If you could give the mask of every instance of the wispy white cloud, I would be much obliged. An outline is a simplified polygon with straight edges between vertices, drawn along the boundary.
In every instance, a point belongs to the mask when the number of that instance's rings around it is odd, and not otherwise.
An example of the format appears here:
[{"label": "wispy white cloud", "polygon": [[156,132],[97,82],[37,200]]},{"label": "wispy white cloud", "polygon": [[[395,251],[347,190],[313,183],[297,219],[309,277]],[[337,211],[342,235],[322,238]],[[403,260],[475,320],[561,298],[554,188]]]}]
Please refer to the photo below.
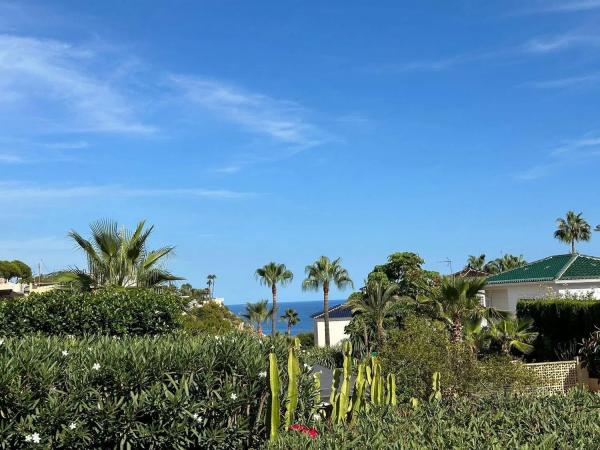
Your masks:
[{"label": "wispy white cloud", "polygon": [[588,11],[600,8],[600,0],[562,0],[558,1],[555,0],[551,1],[545,1],[540,3],[538,7],[534,7],[525,11],[530,13],[557,12],[577,12]]},{"label": "wispy white cloud", "polygon": [[212,170],[213,172],[223,174],[233,174],[238,172],[242,169],[241,165],[226,165],[228,166],[220,167],[216,168]]},{"label": "wispy white cloud", "polygon": [[573,77],[568,77],[556,79],[529,82],[524,84],[526,86],[541,89],[556,89],[567,88],[597,83],[600,79],[600,73],[596,73],[592,74]]},{"label": "wispy white cloud", "polygon": [[17,164],[25,162],[25,160],[21,157],[17,155],[9,153],[0,153],[0,164],[4,163],[9,164]]},{"label": "wispy white cloud", "polygon": [[30,112],[28,127],[38,126],[43,131],[78,132],[152,133],[155,127],[145,124],[135,107],[136,102],[113,84],[110,71],[104,72],[97,67],[98,54],[91,47],[78,47],[65,42],[6,34],[1,34],[0,39],[0,115],[4,124],[1,128],[15,127],[14,111]]},{"label": "wispy white cloud", "polygon": [[237,125],[252,133],[268,137],[277,142],[300,148],[309,148],[323,143],[328,139],[326,133],[317,125],[306,119],[307,113],[299,104],[289,101],[276,99],[263,94],[246,91],[240,88],[220,81],[196,77],[177,75],[171,75],[169,79],[173,87],[178,90],[186,101]]},{"label": "wispy white cloud", "polygon": [[600,35],[594,34],[573,34],[569,33],[560,35],[534,38],[527,42],[523,47],[526,52],[535,53],[547,53],[560,51],[574,47],[585,46],[600,46]]},{"label": "wispy white cloud", "polygon": [[41,144],[44,147],[50,149],[62,149],[66,150],[75,149],[81,149],[89,147],[89,143],[85,141],[66,141],[62,142],[52,142]]},{"label": "wispy white cloud", "polygon": [[567,166],[579,164],[600,158],[600,136],[596,133],[588,133],[579,139],[567,140],[548,151],[546,161],[535,165],[517,174],[516,178],[527,181],[536,180],[548,176]]},{"label": "wispy white cloud", "polygon": [[151,198],[183,197],[212,199],[235,199],[252,197],[257,195],[256,193],[214,189],[188,188],[170,188],[166,189],[152,188],[135,188],[112,185],[47,186],[43,186],[17,183],[6,183],[0,183],[0,196],[4,201],[15,200],[35,200],[68,199],[103,197],[124,198],[122,197]]}]

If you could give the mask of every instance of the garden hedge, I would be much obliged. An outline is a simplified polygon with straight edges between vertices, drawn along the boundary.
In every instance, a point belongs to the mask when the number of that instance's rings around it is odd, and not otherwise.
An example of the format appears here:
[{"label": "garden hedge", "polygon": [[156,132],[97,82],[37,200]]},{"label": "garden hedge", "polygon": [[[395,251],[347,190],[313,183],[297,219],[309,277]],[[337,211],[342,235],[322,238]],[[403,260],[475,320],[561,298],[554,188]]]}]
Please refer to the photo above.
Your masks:
[{"label": "garden hedge", "polygon": [[[272,350],[277,356],[284,399],[286,383],[287,341],[283,338],[261,340],[252,334],[236,333],[220,336],[194,336],[178,333],[159,337],[123,337],[118,339],[106,336],[80,338],[33,336],[0,339],[0,449],[31,448],[34,436],[39,442],[36,448],[71,449],[234,449],[258,448],[267,436],[266,422],[269,392],[268,377],[268,355]],[[306,367],[301,363],[298,420],[307,421],[314,404],[314,382]]]},{"label": "garden hedge", "polygon": [[19,335],[39,332],[49,335],[83,335],[87,334],[128,335],[161,334],[181,327],[181,315],[183,311],[183,304],[181,298],[171,293],[135,288],[110,288],[88,293],[77,292],[68,290],[58,290],[0,301],[0,336]]},{"label": "garden hedge", "polygon": [[573,342],[580,342],[583,338],[588,338],[595,329],[600,326],[600,301],[585,299],[561,298],[544,298],[540,299],[530,299],[520,300],[517,304],[517,317],[533,319],[533,328],[540,334],[535,344],[536,350],[531,356],[539,360],[557,360],[556,350],[558,346]]}]

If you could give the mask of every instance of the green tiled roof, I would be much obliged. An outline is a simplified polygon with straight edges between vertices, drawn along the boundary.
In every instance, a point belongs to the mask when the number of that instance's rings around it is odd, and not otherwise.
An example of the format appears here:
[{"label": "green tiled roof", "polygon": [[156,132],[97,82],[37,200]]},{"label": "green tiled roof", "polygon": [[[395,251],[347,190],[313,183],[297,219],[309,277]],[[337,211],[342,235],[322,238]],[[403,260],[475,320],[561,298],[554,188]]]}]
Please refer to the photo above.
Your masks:
[{"label": "green tiled roof", "polygon": [[488,277],[487,284],[519,283],[524,282],[585,279],[600,279],[600,258],[576,254],[565,254],[552,256],[530,263],[522,267],[514,269]]}]

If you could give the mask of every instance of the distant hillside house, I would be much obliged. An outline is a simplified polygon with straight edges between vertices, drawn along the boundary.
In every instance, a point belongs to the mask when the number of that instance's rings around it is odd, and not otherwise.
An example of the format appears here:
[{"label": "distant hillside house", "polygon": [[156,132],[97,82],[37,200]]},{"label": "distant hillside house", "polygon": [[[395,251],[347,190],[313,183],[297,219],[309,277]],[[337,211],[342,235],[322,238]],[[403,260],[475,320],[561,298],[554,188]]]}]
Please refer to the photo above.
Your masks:
[{"label": "distant hillside house", "polygon": [[565,254],[552,256],[527,264],[521,267],[488,277],[485,289],[485,298],[486,306],[515,313],[518,300],[543,297],[549,295],[572,295],[583,296],[590,295],[594,298],[600,299],[600,258],[576,254]]},{"label": "distant hillside house", "polygon": [[[352,312],[350,307],[346,304],[342,304],[329,308],[329,315],[330,345],[334,346],[338,344],[343,340],[350,337],[345,333],[344,328],[349,324],[352,317]],[[325,347],[325,335],[324,312],[319,312],[311,316],[314,321],[314,339],[316,347]]]}]

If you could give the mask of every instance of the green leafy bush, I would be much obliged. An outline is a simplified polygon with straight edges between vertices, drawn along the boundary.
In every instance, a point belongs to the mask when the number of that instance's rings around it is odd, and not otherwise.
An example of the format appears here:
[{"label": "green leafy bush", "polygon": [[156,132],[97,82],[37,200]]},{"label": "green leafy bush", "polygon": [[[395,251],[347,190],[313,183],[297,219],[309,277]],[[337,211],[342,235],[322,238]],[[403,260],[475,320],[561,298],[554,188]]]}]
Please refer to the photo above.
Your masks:
[{"label": "green leafy bush", "polygon": [[116,288],[112,289],[101,289],[91,293],[84,293],[65,290],[58,290],[0,301],[0,335],[20,335],[39,332],[50,335],[59,335],[63,334],[78,335],[92,334],[125,335],[159,334],[169,332],[180,327],[180,319],[183,307],[181,298],[169,292],[156,292],[152,290],[127,288]]},{"label": "green leafy bush", "polygon": [[223,334],[237,329],[242,322],[238,317],[229,310],[226,306],[222,306],[214,302],[208,302],[202,306],[193,308],[183,316],[183,324],[185,329],[193,334],[198,333]]},{"label": "green leafy bush", "polygon": [[311,366],[317,364],[331,369],[342,367],[343,359],[343,355],[341,349],[338,347],[310,347],[301,351],[306,362]]},{"label": "green leafy bush", "polygon": [[[31,447],[26,438],[38,433],[41,448],[66,449],[113,448],[215,449],[256,448],[267,438],[265,421],[269,394],[268,381],[268,352],[276,353],[280,368],[286,368],[287,344],[284,339],[261,339],[248,333],[233,333],[222,336],[175,334],[158,337],[89,337],[81,338],[30,336],[19,338],[4,338],[0,350],[0,448],[15,449]],[[298,418],[303,421],[309,417],[314,405],[313,377],[301,363]],[[282,392],[287,384],[286,370],[281,370]]]},{"label": "green leafy bush", "polygon": [[436,372],[440,373],[442,387],[445,395],[454,394],[481,394],[498,390],[525,389],[534,382],[532,373],[517,362],[511,362],[509,357],[490,357],[480,362],[466,344],[452,344],[447,330],[443,323],[422,317],[413,316],[407,318],[403,328],[389,331],[387,341],[379,355],[385,372],[391,372],[396,375],[398,394],[400,398],[406,401],[411,397],[426,398],[430,393],[432,375]]},{"label": "green leafy bush", "polygon": [[540,334],[535,343],[536,348],[531,357],[538,360],[555,360],[557,351],[562,347],[573,341],[579,342],[583,339],[589,337],[596,327],[600,327],[600,301],[587,299],[559,297],[560,298],[546,298],[526,300],[520,300],[517,304],[517,317],[522,318],[531,318],[533,322],[533,329]]},{"label": "green leafy bush", "polygon": [[597,449],[600,424],[598,420],[599,395],[575,390],[564,396],[533,397],[525,396],[498,396],[483,398],[461,398],[423,404],[415,409],[403,407],[398,410],[380,409],[363,415],[354,426],[338,425],[332,429],[324,425],[317,426],[319,433],[317,438],[311,439],[304,434],[292,431],[282,434],[281,438],[270,445],[271,449],[286,449],[350,450],[359,448],[380,449],[445,449],[454,448],[478,450],[483,449]]},{"label": "green leafy bush", "polygon": [[303,333],[299,333],[295,336],[300,340],[301,346],[303,348],[314,347],[315,342],[314,341],[314,333],[312,332],[301,332]]}]

